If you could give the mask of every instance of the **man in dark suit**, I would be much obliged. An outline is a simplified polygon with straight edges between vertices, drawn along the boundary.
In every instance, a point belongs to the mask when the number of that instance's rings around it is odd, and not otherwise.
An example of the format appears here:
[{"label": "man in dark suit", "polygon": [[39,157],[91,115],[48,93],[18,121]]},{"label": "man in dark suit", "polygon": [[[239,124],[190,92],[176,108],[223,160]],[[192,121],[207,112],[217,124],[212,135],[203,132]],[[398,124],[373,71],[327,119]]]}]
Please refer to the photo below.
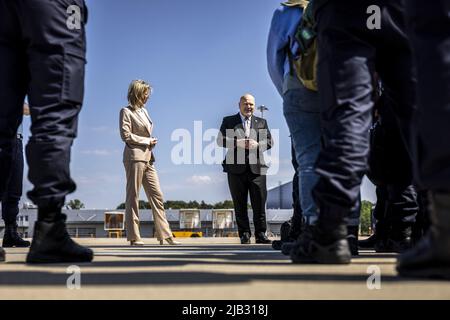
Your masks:
[{"label": "man in dark suit", "polygon": [[269,129],[266,120],[253,115],[255,108],[255,99],[251,94],[247,94],[241,97],[239,104],[240,112],[232,116],[224,117],[217,140],[218,145],[228,149],[226,157],[223,163],[224,172],[228,173],[228,182],[233,201],[238,229],[242,244],[250,244],[251,233],[247,209],[248,195],[249,193],[253,212],[253,217],[256,243],[261,243],[266,244],[271,242],[266,235],[266,226],[265,207],[267,195],[266,180],[266,175],[268,167],[264,161],[263,152],[271,148],[273,143]]}]

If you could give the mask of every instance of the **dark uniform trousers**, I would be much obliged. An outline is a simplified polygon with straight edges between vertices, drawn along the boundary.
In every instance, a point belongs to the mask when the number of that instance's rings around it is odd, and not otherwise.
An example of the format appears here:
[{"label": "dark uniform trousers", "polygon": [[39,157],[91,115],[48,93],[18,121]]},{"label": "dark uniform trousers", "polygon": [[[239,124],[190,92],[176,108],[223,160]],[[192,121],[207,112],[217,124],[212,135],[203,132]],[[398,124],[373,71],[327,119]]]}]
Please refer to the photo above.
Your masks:
[{"label": "dark uniform trousers", "polygon": [[[332,229],[334,224],[346,224],[350,210],[358,200],[362,178],[367,171],[367,165],[369,146],[369,129],[372,123],[372,116],[374,85],[373,77],[376,70],[383,82],[386,91],[394,102],[395,114],[399,117],[401,130],[405,137],[410,137],[410,123],[415,106],[414,90],[416,81],[412,65],[412,55],[405,29],[403,2],[390,0],[357,0],[335,1],[329,0],[316,11],[316,17],[318,24],[318,46],[319,50],[318,81],[321,100],[324,147],[319,156],[316,169],[320,177],[313,191],[313,195],[319,209],[319,224],[324,220]],[[378,5],[381,9],[381,29],[370,30],[367,26],[367,8],[372,5]]]},{"label": "dark uniform trousers", "polygon": [[371,139],[368,177],[377,187],[377,208],[383,207],[383,210],[375,210],[375,217],[377,220],[377,231],[380,234],[391,228],[393,233],[400,232],[406,229],[414,224],[419,211],[418,196],[415,186],[413,186],[413,169],[412,160],[404,140],[395,115],[393,111],[394,110],[393,103],[385,91],[378,100],[376,108],[380,117],[377,122],[373,127],[371,131]]},{"label": "dark uniform trousers", "polygon": [[293,187],[292,195],[293,203],[293,215],[291,219],[291,227],[289,235],[291,239],[297,239],[300,234],[302,228],[304,216],[303,218],[303,212],[301,207],[301,203],[299,185],[299,166],[295,156],[295,152],[292,142],[291,144],[291,161],[295,172],[292,183]]},{"label": "dark uniform trousers", "polygon": [[31,129],[32,135],[26,148],[26,152],[29,169],[29,179],[34,186],[33,190],[28,193],[28,197],[41,208],[61,207],[64,203],[66,195],[74,191],[76,187],[70,176],[69,164],[71,147],[77,132],[77,122],[83,99],[86,42],[85,37],[85,25],[87,17],[87,10],[83,0],[0,0],[0,131],[0,195],[4,194],[13,164],[13,150],[17,129],[22,120],[23,104],[26,94],[29,100],[32,124]]},{"label": "dark uniform trousers", "polygon": [[6,189],[1,200],[2,210],[2,218],[6,225],[11,225],[16,223],[17,216],[19,212],[19,202],[22,195],[23,177],[24,166],[23,151],[22,138],[18,136],[15,140],[12,150],[12,165],[10,173],[8,180]]},{"label": "dark uniform trousers", "polygon": [[407,20],[409,24],[410,41],[412,46],[418,75],[418,113],[413,125],[415,135],[414,152],[416,156],[415,169],[417,183],[423,189],[450,192],[450,145],[449,141],[450,133],[450,6],[449,0],[439,0],[427,1],[409,0],[405,2]]}]

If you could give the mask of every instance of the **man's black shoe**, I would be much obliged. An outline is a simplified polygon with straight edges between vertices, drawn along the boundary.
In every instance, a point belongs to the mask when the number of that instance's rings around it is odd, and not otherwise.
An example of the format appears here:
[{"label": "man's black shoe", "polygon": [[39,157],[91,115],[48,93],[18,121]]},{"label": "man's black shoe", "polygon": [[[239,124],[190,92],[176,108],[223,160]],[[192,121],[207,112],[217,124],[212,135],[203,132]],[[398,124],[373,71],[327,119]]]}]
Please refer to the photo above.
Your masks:
[{"label": "man's black shoe", "polygon": [[281,240],[275,240],[273,241],[272,242],[272,248],[275,250],[281,250],[283,243]]},{"label": "man's black shoe", "polygon": [[261,233],[256,234],[255,237],[256,241],[254,241],[258,244],[270,244],[273,242],[265,235],[266,234],[261,232]]},{"label": "man's black shoe", "polygon": [[241,244],[248,244],[252,243],[250,241],[250,237],[251,237],[249,233],[245,232],[241,235],[240,240],[241,240]]},{"label": "man's black shoe", "polygon": [[358,248],[358,240],[359,230],[359,226],[348,226],[347,229],[348,230],[347,239],[352,256],[357,256],[359,255]]},{"label": "man's black shoe", "polygon": [[12,223],[14,224],[7,224],[5,225],[5,229],[2,246],[6,248],[15,247],[28,247],[30,246],[30,242],[22,239],[18,233],[17,228],[18,227],[16,223]]},{"label": "man's black shoe", "polygon": [[4,262],[5,260],[5,255],[6,255],[4,250],[1,246],[0,248],[0,262]]},{"label": "man's black shoe", "polygon": [[33,238],[31,247],[27,257],[27,263],[52,263],[75,262],[91,262],[93,258],[93,251],[90,249],[79,245],[71,239],[67,231],[65,222],[66,218],[65,214],[60,214],[57,221],[53,222],[36,221]]},{"label": "man's black shoe", "polygon": [[283,255],[289,256],[294,246],[295,242],[284,242],[282,246],[281,251]]},{"label": "man's black shoe", "polygon": [[341,239],[337,239],[329,244],[324,244],[320,243],[321,239],[321,232],[315,227],[310,226],[303,232],[298,240],[294,244],[290,254],[293,263],[309,263],[332,264],[349,264],[351,261],[351,253],[349,247],[348,241],[345,237],[346,231],[346,227],[343,225],[337,227],[341,230],[335,234],[341,233]]}]

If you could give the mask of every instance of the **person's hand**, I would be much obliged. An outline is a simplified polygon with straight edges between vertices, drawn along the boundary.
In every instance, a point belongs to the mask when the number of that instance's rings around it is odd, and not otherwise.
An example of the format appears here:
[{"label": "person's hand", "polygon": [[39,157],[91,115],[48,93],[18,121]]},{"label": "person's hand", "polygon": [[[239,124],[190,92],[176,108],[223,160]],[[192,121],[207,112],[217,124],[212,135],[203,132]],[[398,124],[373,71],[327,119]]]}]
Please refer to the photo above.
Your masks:
[{"label": "person's hand", "polygon": [[150,147],[154,147],[158,142],[158,139],[156,138],[152,138],[154,137],[150,138]]},{"label": "person's hand", "polygon": [[246,139],[237,139],[236,142],[237,147],[240,148],[245,149],[246,147]]},{"label": "person's hand", "polygon": [[30,115],[30,111],[29,106],[27,103],[24,103],[23,106],[23,115],[28,116]]},{"label": "person's hand", "polygon": [[251,139],[247,139],[249,140],[246,140],[246,148],[250,150],[257,149],[259,145],[259,143],[255,140]]}]

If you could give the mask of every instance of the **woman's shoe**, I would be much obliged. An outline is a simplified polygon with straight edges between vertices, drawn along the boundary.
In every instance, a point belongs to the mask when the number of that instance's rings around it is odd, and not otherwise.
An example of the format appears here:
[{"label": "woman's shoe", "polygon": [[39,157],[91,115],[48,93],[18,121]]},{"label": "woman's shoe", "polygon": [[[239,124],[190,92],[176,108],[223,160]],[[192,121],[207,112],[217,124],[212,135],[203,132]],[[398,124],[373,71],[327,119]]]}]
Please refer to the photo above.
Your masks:
[{"label": "woman's shoe", "polygon": [[138,240],[131,240],[130,243],[131,246],[143,246],[144,244],[145,243],[141,240],[136,241]]},{"label": "woman's shoe", "polygon": [[[181,245],[181,242],[176,241],[171,237],[166,239],[165,240],[169,245]],[[160,245],[163,245],[164,244],[164,240],[163,240],[160,240]]]}]

